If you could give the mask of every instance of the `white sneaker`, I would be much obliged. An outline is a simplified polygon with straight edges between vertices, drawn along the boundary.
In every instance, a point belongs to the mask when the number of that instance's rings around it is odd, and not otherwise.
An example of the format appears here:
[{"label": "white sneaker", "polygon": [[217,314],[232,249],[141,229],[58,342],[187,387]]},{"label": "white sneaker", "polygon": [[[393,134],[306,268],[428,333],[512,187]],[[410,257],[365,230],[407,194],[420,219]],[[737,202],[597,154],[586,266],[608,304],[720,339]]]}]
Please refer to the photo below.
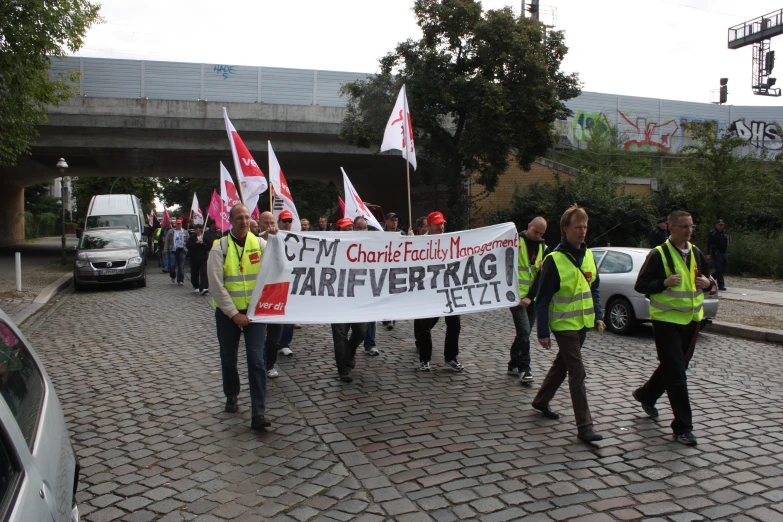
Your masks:
[{"label": "white sneaker", "polygon": [[194,293],[200,293],[200,290],[198,289],[194,289]]},{"label": "white sneaker", "polygon": [[289,357],[293,355],[293,351],[288,347],[284,347],[280,349],[279,349],[278,353],[282,355],[287,356]]},{"label": "white sneaker", "polygon": [[274,368],[271,369],[267,371],[267,377],[273,379],[279,377],[279,375],[278,371]]},{"label": "white sneaker", "polygon": [[371,347],[373,348],[367,349],[365,351],[365,355],[374,356],[378,356],[380,352],[379,351],[376,347]]},{"label": "white sneaker", "polygon": [[519,374],[518,368],[514,367],[513,368],[509,368],[507,372],[508,375],[518,376]]}]

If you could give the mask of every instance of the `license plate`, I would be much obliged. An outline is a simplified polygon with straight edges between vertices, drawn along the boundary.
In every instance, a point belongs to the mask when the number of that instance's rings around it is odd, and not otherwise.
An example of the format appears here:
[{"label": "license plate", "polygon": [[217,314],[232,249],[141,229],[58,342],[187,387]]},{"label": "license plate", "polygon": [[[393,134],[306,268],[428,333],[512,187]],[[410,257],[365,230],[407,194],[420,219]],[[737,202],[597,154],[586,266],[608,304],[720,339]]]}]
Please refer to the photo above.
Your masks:
[{"label": "license plate", "polygon": [[123,273],[123,269],[101,269],[103,270],[98,270],[98,275],[112,275],[119,274]]}]

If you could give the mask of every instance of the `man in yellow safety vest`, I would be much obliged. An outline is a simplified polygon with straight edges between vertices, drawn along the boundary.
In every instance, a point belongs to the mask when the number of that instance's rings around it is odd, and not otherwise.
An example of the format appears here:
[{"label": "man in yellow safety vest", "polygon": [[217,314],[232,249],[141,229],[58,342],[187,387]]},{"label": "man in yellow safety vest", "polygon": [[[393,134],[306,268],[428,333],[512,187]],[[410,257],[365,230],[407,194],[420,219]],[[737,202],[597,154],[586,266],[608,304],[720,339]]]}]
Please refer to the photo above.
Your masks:
[{"label": "man in yellow safety vest", "polygon": [[[225,411],[231,413],[238,412],[238,396],[240,388],[237,360],[240,336],[244,335],[246,349],[249,385],[251,401],[251,428],[260,430],[271,425],[265,416],[267,374],[265,366],[265,340],[267,325],[263,323],[252,323],[246,314],[258,273],[262,264],[263,250],[258,238],[249,232],[250,212],[245,205],[239,204],[230,209],[230,232],[215,242],[209,254],[207,271],[215,312],[217,335],[220,348],[223,388],[226,399]],[[277,228],[267,230],[272,234],[277,234]]]},{"label": "man in yellow safety vest", "polygon": [[544,348],[551,349],[549,330],[553,333],[560,349],[533,402],[532,406],[548,418],[557,419],[559,414],[551,410],[549,404],[567,375],[572,404],[576,418],[578,438],[586,442],[602,440],[602,436],[594,430],[587,400],[585,381],[586,376],[581,351],[588,330],[595,327],[601,332],[605,329],[599,296],[599,281],[593,253],[584,244],[588,226],[588,216],[584,209],[574,205],[563,214],[560,223],[562,238],[561,243],[545,258],[536,299],[538,341]]},{"label": "man in yellow safety vest", "polygon": [[689,446],[697,445],[697,440],[693,435],[692,415],[687,386],[686,370],[693,353],[703,314],[704,291],[710,289],[715,282],[704,275],[709,273],[707,259],[698,249],[689,242],[695,228],[691,214],[684,211],[674,211],[667,217],[671,235],[666,242],[651,250],[637,278],[635,291],[649,296],[650,310],[659,365],[645,385],[633,392],[633,398],[640,403],[646,414],[653,418],[658,418],[657,401],[666,391],[675,418],[671,425],[675,440]]},{"label": "man in yellow safety vest", "polygon": [[547,249],[542,238],[547,229],[547,220],[542,217],[536,217],[528,225],[527,229],[519,234],[518,275],[520,298],[519,304],[510,308],[514,323],[516,335],[510,349],[510,360],[508,364],[508,371],[509,375],[519,376],[520,382],[528,385],[533,382],[530,363],[530,334],[535,321],[535,308],[533,301],[537,291],[538,276],[540,272]]}]

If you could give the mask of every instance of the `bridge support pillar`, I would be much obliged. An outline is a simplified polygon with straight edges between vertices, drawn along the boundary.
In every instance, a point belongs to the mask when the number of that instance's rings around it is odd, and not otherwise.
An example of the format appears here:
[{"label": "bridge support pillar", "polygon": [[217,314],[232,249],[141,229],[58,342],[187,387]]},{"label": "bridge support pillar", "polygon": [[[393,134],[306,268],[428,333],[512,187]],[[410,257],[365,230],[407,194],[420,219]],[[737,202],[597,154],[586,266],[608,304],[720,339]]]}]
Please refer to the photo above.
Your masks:
[{"label": "bridge support pillar", "polygon": [[24,242],[25,235],[24,230],[24,189],[20,187],[8,184],[0,177],[0,246],[8,246]]}]

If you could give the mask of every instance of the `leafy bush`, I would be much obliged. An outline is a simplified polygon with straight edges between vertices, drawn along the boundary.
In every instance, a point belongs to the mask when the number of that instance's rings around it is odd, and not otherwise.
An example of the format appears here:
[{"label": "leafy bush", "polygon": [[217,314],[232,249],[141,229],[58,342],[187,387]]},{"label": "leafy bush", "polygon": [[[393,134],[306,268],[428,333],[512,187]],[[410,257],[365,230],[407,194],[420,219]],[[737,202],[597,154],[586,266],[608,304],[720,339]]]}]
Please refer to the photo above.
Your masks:
[{"label": "leafy bush", "polygon": [[43,237],[54,236],[57,232],[58,226],[58,215],[51,213],[45,213],[38,216],[39,231],[39,235]]},{"label": "leafy bush", "polygon": [[778,230],[774,232],[754,231],[736,231],[731,234],[732,244],[728,251],[729,258],[728,267],[728,272],[732,274],[761,277],[783,278],[783,231]]},{"label": "leafy bush", "polygon": [[30,239],[39,237],[39,226],[38,221],[34,214],[26,211],[24,214],[24,221],[25,239]]},{"label": "leafy bush", "polygon": [[585,208],[590,218],[587,244],[592,247],[609,245],[618,246],[638,246],[646,237],[655,220],[655,211],[648,198],[625,193],[623,186],[615,177],[605,174],[584,174],[564,181],[557,177],[555,185],[537,183],[525,187],[523,191],[518,185],[512,198],[512,205],[510,209],[500,210],[489,216],[489,222],[494,223],[513,221],[520,230],[526,228],[531,219],[539,215],[547,218],[548,228],[545,239],[550,248],[560,241],[560,219],[564,211],[575,203]]}]

